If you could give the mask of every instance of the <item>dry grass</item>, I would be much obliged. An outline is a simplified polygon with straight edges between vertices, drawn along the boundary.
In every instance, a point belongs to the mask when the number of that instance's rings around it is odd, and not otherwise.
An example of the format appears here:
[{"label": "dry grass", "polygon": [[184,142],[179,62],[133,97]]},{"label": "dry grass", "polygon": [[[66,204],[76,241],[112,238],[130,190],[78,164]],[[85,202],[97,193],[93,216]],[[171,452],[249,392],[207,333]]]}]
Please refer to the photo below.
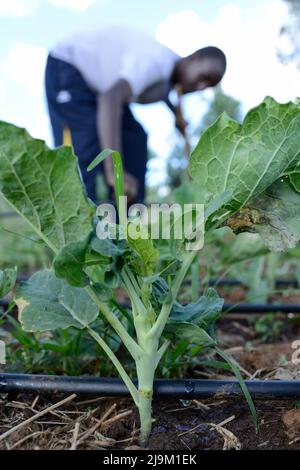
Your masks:
[{"label": "dry grass", "polygon": [[[119,400],[118,405],[109,399],[101,399],[81,401],[75,400],[76,396],[72,395],[60,401],[55,399],[55,403],[50,405],[37,396],[31,403],[26,400],[22,401],[0,401],[0,450],[26,449],[47,450],[107,449],[112,447],[117,448],[119,444],[124,448],[124,434],[129,436],[125,440],[128,445],[137,444],[136,433],[137,427],[135,421],[135,414],[129,400]],[[118,437],[123,437],[119,443]]]}]

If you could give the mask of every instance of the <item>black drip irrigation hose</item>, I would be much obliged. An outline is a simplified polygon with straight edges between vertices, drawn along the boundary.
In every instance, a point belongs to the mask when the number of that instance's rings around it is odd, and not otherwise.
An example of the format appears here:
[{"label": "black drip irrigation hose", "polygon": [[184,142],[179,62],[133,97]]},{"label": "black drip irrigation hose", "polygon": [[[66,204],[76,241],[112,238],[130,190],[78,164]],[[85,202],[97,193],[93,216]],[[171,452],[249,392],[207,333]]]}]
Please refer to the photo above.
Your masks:
[{"label": "black drip irrigation hose", "polygon": [[[35,375],[0,373],[0,393],[5,394],[22,392],[23,393],[60,393],[65,394],[74,393],[78,395],[107,396],[128,397],[129,393],[125,385],[122,380],[115,378],[77,377]],[[237,381],[231,380],[203,380],[199,379],[189,380],[178,380],[158,379],[154,381],[154,397],[163,399],[178,398],[187,400],[204,398],[219,397],[226,397],[231,398],[243,396],[243,393]],[[266,399],[273,400],[296,399],[300,399],[300,381],[253,380],[251,381],[245,381],[249,391],[254,399]],[[136,379],[133,383],[137,384]]]},{"label": "black drip irrigation hose", "polygon": [[[244,284],[240,281],[236,279],[222,279],[219,281],[216,279],[212,279],[207,283],[211,286],[221,287],[230,286],[234,287],[237,286],[244,286]],[[295,279],[279,279],[275,281],[276,288],[277,287],[288,287],[299,288],[299,282]]]},{"label": "black drip irrigation hose", "polygon": [[223,312],[234,313],[251,313],[255,314],[255,313],[259,314],[276,313],[283,313],[287,314],[294,313],[300,313],[300,304],[238,304],[224,304],[223,308]]}]

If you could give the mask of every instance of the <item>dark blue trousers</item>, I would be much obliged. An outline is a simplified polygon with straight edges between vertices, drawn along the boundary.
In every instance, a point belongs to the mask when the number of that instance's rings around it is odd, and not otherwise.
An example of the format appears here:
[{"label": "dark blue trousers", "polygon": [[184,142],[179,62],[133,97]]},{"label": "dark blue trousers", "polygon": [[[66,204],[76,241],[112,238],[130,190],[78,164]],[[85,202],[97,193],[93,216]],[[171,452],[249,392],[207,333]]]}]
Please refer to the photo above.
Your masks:
[{"label": "dark blue trousers", "polygon": [[[70,129],[74,151],[78,158],[83,179],[89,197],[96,202],[96,170],[90,173],[86,171],[89,164],[102,150],[96,126],[97,100],[97,94],[89,88],[81,74],[75,67],[50,55],[47,62],[45,81],[48,107],[55,145],[60,146],[63,142],[63,129],[67,127]],[[147,135],[142,127],[135,119],[128,105],[123,108],[122,127],[122,153],[125,169],[139,180],[139,193],[136,201],[143,202],[145,194],[145,178],[147,158]],[[104,172],[103,167],[99,170]]]}]

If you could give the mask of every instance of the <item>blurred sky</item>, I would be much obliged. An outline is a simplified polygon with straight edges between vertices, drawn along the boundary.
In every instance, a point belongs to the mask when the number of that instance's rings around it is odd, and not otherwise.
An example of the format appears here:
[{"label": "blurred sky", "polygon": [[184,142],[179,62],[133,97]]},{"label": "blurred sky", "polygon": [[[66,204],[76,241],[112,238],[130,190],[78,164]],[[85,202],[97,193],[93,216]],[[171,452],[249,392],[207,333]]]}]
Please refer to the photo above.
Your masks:
[{"label": "blurred sky", "polygon": [[[228,69],[223,84],[224,91],[241,100],[244,112],[261,101],[265,95],[271,95],[283,103],[299,95],[300,74],[294,66],[279,64],[276,53],[279,43],[279,31],[287,16],[286,6],[282,0],[185,0],[154,0],[150,2],[131,0],[0,0],[0,119],[26,127],[34,136],[46,139],[50,145],[51,137],[45,103],[43,85],[43,74],[47,52],[56,41],[70,32],[96,26],[125,23],[143,29],[180,54],[184,55],[209,44],[221,47],[228,57]],[[150,134],[150,146],[162,155],[162,160],[167,155],[175,136],[173,129],[171,113],[161,104],[142,106],[134,105],[134,112]],[[211,95],[208,91],[185,99],[185,113],[194,122],[199,122],[205,109],[205,100]],[[156,178],[161,166],[156,162]]]}]

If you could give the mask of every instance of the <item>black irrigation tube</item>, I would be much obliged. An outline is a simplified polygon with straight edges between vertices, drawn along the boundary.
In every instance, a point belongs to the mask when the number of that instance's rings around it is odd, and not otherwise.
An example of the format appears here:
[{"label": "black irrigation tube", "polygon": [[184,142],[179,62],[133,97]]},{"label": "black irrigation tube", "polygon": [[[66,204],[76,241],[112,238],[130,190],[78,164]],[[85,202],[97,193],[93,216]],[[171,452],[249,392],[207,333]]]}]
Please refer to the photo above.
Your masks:
[{"label": "black irrigation tube", "polygon": [[[38,393],[75,393],[79,395],[108,396],[118,396],[126,397],[130,395],[122,380],[115,378],[79,377],[57,376],[35,375],[0,373],[0,393],[4,394],[21,392]],[[197,379],[187,380],[183,379],[179,380],[158,379],[154,381],[154,397],[166,399],[175,398],[188,399],[216,397],[237,397],[244,395],[237,381],[231,380],[205,380]],[[276,400],[287,399],[300,399],[300,381],[253,380],[245,382],[253,398],[258,399],[272,399]]]},{"label": "black irrigation tube", "polygon": [[300,304],[238,304],[240,305],[234,304],[224,304],[223,308],[223,312],[234,313],[256,313],[260,314],[275,313],[283,313],[287,314],[294,313],[300,313]]},{"label": "black irrigation tube", "polygon": [[[216,279],[212,279],[207,283],[211,286],[221,287],[232,286],[232,287],[239,286],[244,286],[244,284],[240,281],[236,279],[222,279],[219,281]],[[299,282],[295,279],[280,279],[275,281],[276,288],[277,287],[290,287],[299,288]]]}]

